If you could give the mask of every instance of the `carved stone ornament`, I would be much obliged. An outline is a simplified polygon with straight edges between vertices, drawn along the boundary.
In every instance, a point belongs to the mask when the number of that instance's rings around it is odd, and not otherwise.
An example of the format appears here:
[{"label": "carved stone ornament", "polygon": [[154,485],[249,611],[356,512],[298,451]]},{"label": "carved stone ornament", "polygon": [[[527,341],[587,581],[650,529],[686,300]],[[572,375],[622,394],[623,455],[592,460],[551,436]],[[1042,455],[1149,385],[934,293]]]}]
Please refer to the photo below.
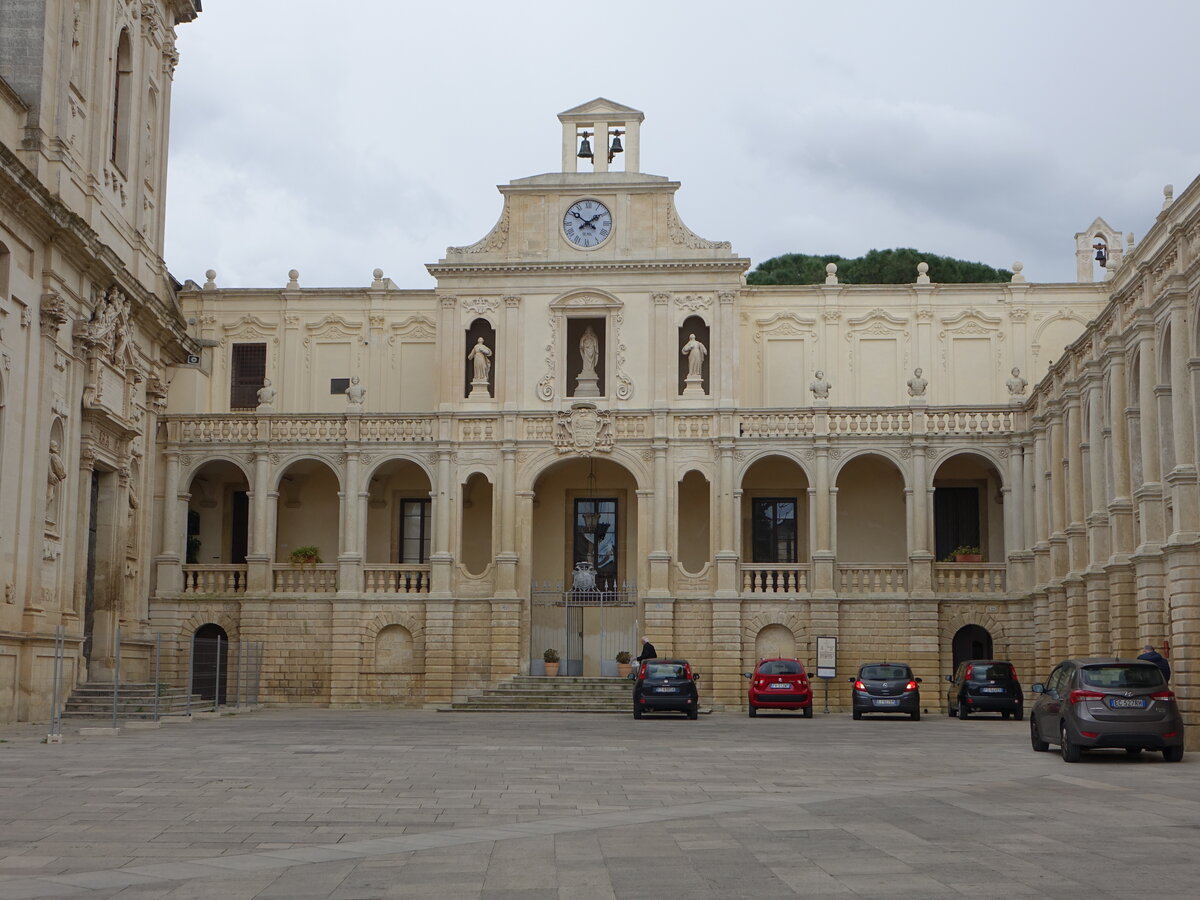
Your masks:
[{"label": "carved stone ornament", "polygon": [[478,297],[460,301],[464,311],[477,316],[484,316],[495,312],[499,306],[499,300],[495,298],[489,298]]},{"label": "carved stone ornament", "polygon": [[41,326],[44,332],[53,337],[57,337],[60,327],[65,324],[69,319],[65,302],[57,292],[51,291],[42,295],[40,309]]},{"label": "carved stone ornament", "polygon": [[727,241],[713,241],[704,239],[698,236],[682,223],[675,208],[673,203],[668,206],[667,213],[667,223],[668,233],[672,241],[676,244],[685,246],[692,249],[708,249],[731,250],[731,243]]},{"label": "carved stone ornament", "polygon": [[457,247],[447,247],[447,256],[482,253],[501,249],[506,245],[510,226],[510,217],[509,206],[506,199],[500,219],[487,235],[475,243],[467,246]]},{"label": "carved stone ornament", "polygon": [[611,413],[599,410],[593,402],[575,402],[569,412],[558,411],[557,416],[555,434],[555,446],[559,453],[567,453],[574,452],[584,456],[589,456],[596,452],[611,452],[613,445],[613,434]]},{"label": "carved stone ornament", "polygon": [[675,303],[678,309],[694,312],[710,308],[711,304],[711,298],[705,296],[692,294],[694,295],[675,296]]}]

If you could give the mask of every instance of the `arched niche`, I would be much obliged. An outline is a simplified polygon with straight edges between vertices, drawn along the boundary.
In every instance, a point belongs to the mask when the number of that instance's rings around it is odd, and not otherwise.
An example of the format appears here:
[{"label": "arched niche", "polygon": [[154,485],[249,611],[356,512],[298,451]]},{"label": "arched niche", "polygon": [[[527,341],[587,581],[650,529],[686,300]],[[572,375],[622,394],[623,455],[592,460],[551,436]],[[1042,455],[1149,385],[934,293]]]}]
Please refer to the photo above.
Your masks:
[{"label": "arched niche", "polygon": [[979,547],[983,562],[1000,562],[1006,558],[1003,511],[1004,498],[1002,477],[991,460],[968,451],[948,456],[936,469],[933,480],[934,551],[937,561],[951,561],[952,551],[962,547]]},{"label": "arched niche", "polygon": [[460,560],[470,575],[482,575],[493,558],[493,486],[483,474],[478,472],[470,475],[462,487],[461,534],[461,545]]},{"label": "arched niche", "polygon": [[189,482],[186,533],[186,562],[193,564],[244,564],[249,548],[249,483],[246,473],[234,463],[226,460],[212,460],[198,467]]},{"label": "arched niche", "polygon": [[495,386],[496,358],[496,332],[490,322],[483,318],[476,318],[466,330],[464,356],[464,397],[469,397],[474,389],[475,367],[475,360],[472,355],[477,344],[481,338],[487,353],[484,357],[488,374],[486,390],[489,397],[494,398],[496,394]]},{"label": "arched niche", "polygon": [[953,668],[957,670],[958,665],[963,662],[991,659],[993,655],[993,637],[987,629],[977,624],[971,624],[961,627],[955,634],[952,641]]},{"label": "arched niche", "polygon": [[839,563],[892,563],[907,560],[907,527],[904,478],[892,459],[877,454],[867,454],[850,459],[838,473],[836,484],[837,530],[836,556]]},{"label": "arched niche", "polygon": [[375,638],[374,667],[375,674],[406,674],[413,672],[414,654],[414,641],[412,633],[404,625],[392,624],[380,629]]},{"label": "arched niche", "polygon": [[677,391],[682,396],[687,388],[687,379],[690,369],[689,353],[684,352],[694,338],[704,347],[703,360],[701,368],[703,395],[710,395],[710,374],[713,349],[710,328],[703,318],[697,315],[693,315],[686,318],[678,330],[678,378]]},{"label": "arched niche", "polygon": [[677,490],[677,558],[684,572],[694,575],[701,573],[705,565],[711,561],[712,554],[711,539],[711,485],[701,472],[692,469],[680,480]]},{"label": "arched niche", "polygon": [[759,631],[755,639],[755,656],[756,660],[775,657],[796,658],[797,640],[791,629],[781,624],[772,624],[766,626]]}]

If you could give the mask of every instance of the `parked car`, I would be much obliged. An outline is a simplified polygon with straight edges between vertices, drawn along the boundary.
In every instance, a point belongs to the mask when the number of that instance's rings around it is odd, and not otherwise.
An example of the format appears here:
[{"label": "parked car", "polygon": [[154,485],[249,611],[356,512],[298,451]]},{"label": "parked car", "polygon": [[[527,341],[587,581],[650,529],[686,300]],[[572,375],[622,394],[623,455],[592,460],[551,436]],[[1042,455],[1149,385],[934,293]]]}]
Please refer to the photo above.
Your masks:
[{"label": "parked car", "polygon": [[748,711],[750,717],[755,717],[759,709],[801,710],[804,718],[811,718],[813,713],[813,696],[809,680],[802,663],[798,659],[778,657],[761,659],[753,673],[742,673],[749,680],[748,693]]},{"label": "parked car", "polygon": [[968,716],[977,712],[999,712],[1005,720],[1013,716],[1019,721],[1023,719],[1023,693],[1013,666],[1010,662],[997,660],[974,660],[960,663],[954,674],[945,677],[950,684],[947,693],[947,715],[965,720]]},{"label": "parked car", "polygon": [[693,673],[687,660],[655,658],[642,662],[634,677],[633,698],[633,717],[640,720],[644,712],[677,711],[685,713],[689,719],[696,719],[698,715],[698,691],[696,683],[700,677],[698,673]]},{"label": "parked car", "polygon": [[1160,669],[1153,662],[1131,659],[1089,658],[1067,660],[1057,665],[1045,683],[1034,684],[1030,690],[1037,696],[1030,713],[1031,744],[1035,751],[1044,752],[1053,744],[1058,744],[1064,762],[1078,762],[1083,750],[1106,748],[1122,748],[1132,755],[1147,749],[1162,752],[1166,762],[1179,762],[1184,753],[1184,725],[1174,693],[1169,689]]},{"label": "parked car", "polygon": [[852,695],[852,719],[859,720],[864,713],[886,712],[891,713],[908,713],[913,720],[919,720],[921,715],[919,688],[922,679],[914,677],[910,666],[900,663],[871,663],[860,666],[857,676],[850,679],[854,684]]}]

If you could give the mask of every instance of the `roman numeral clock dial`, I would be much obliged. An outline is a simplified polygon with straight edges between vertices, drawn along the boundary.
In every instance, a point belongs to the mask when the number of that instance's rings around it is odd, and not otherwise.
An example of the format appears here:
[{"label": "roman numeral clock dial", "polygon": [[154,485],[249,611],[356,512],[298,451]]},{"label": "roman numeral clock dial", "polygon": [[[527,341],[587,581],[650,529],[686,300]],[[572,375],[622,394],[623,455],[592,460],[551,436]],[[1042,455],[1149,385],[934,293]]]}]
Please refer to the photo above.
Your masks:
[{"label": "roman numeral clock dial", "polygon": [[575,246],[582,249],[593,249],[604,243],[612,233],[612,219],[610,211],[603,203],[593,199],[583,199],[572,204],[566,212],[563,219],[563,232],[568,241]]}]

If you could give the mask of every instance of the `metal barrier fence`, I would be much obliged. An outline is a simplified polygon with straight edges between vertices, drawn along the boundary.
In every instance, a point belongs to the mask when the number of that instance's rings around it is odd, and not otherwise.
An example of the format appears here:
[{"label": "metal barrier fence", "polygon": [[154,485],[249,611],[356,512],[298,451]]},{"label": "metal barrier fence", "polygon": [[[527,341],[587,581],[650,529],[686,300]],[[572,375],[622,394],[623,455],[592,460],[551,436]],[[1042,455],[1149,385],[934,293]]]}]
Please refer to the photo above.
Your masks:
[{"label": "metal barrier fence", "polygon": [[598,581],[593,589],[565,589],[562,584],[546,584],[531,591],[530,672],[542,671],[544,650],[555,649],[560,655],[560,675],[616,676],[617,672],[616,654],[622,650],[637,654],[637,592],[634,584]]},{"label": "metal barrier fence", "polygon": [[221,706],[233,706],[256,705],[259,701],[264,645],[262,641],[232,641],[218,636],[214,638],[192,638],[188,661],[188,713],[196,703],[201,711],[211,706],[214,711]]}]

